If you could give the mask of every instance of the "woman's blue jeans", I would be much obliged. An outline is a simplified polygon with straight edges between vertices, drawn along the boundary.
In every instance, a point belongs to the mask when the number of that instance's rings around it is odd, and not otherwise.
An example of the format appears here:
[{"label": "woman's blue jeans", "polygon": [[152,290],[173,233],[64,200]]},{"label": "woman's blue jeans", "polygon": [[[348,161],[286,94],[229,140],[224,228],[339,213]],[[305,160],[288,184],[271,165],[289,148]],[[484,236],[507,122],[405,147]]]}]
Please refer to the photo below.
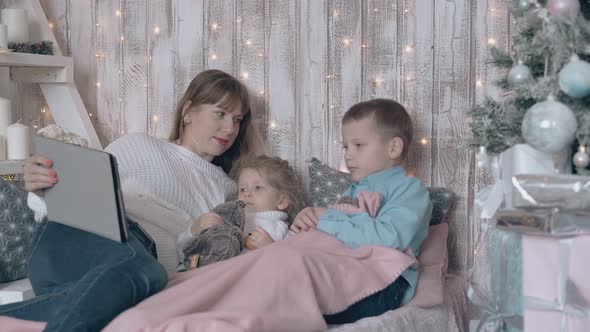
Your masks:
[{"label": "woman's blue jeans", "polygon": [[36,297],[27,301],[0,306],[0,315],[29,320],[48,322],[45,331],[99,331],[120,313],[163,289],[167,282],[167,274],[165,270],[130,231],[128,242],[121,243],[58,223],[49,222],[40,226],[35,238],[33,251],[29,263],[29,278]]}]

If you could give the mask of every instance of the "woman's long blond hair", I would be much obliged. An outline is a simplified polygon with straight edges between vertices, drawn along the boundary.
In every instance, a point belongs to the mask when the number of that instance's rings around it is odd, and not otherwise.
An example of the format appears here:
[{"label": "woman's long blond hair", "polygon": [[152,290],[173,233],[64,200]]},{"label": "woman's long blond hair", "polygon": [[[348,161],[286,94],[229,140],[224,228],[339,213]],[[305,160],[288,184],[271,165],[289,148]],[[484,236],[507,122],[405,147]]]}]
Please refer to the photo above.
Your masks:
[{"label": "woman's long blond hair", "polygon": [[238,134],[232,146],[225,152],[219,156],[217,156],[211,161],[214,165],[219,166],[228,174],[232,171],[239,162],[240,158],[246,157],[252,154],[256,155],[264,151],[264,146],[252,123],[252,112],[250,104],[250,98],[247,89],[241,82],[231,75],[219,70],[205,70],[194,77],[180,101],[179,101],[175,111],[173,128],[169,137],[170,142],[175,142],[183,137],[185,124],[183,120],[184,116],[183,110],[184,106],[187,102],[191,102],[191,107],[195,107],[202,104],[218,104],[223,108],[230,107],[239,102],[243,115],[243,119],[240,124]]}]

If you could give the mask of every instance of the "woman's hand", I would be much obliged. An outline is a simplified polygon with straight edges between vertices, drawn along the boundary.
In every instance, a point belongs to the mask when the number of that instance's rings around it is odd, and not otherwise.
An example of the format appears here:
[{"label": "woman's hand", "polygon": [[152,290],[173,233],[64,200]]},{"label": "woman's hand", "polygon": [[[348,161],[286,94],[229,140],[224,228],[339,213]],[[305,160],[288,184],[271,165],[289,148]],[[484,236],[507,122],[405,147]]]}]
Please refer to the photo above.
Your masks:
[{"label": "woman's hand", "polygon": [[294,233],[298,233],[302,231],[308,231],[316,228],[318,222],[322,214],[328,209],[324,208],[314,208],[308,207],[299,212],[295,218],[290,228]]},{"label": "woman's hand", "polygon": [[200,216],[195,220],[191,226],[190,230],[193,236],[199,235],[203,231],[209,228],[223,224],[223,218],[214,212],[210,212]]},{"label": "woman's hand", "polygon": [[245,247],[251,250],[264,247],[273,243],[274,241],[270,235],[263,229],[259,227],[255,227],[249,235],[245,237]]},{"label": "woman's hand", "polygon": [[52,161],[42,156],[35,154],[25,161],[23,169],[24,174],[25,188],[26,190],[34,193],[40,196],[44,196],[44,190],[53,186],[58,181],[56,171],[51,169]]}]

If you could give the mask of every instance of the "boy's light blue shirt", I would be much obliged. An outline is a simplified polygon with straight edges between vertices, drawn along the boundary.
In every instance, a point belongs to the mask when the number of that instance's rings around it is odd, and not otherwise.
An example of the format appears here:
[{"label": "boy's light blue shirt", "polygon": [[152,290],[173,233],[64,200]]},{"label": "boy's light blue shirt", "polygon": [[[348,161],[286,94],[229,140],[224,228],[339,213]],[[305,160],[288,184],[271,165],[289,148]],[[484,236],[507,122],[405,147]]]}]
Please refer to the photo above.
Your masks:
[{"label": "boy's light blue shirt", "polygon": [[[432,210],[432,206],[428,191],[424,185],[416,178],[408,177],[402,166],[396,166],[367,176],[351,186],[343,195],[358,198],[359,191],[377,192],[381,194],[380,206],[376,218],[372,218],[366,213],[349,214],[335,209],[329,209],[324,212],[316,228],[337,238],[352,248],[368,245],[380,245],[403,251],[410,245],[417,258],[420,245],[427,235]],[[418,278],[418,273],[414,268],[409,268],[401,274],[410,284],[402,302],[406,303],[413,297]]]}]

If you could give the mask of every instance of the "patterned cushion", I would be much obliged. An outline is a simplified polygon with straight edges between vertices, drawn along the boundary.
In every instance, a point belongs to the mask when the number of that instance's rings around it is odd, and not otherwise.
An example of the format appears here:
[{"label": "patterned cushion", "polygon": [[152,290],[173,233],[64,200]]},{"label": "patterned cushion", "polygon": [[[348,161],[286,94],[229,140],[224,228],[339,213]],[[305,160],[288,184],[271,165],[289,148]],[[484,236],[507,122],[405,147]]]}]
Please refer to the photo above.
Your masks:
[{"label": "patterned cushion", "polygon": [[[323,207],[336,203],[346,189],[353,183],[350,174],[333,169],[315,158],[312,158],[308,164],[308,168],[310,179],[310,198],[312,206]],[[429,188],[430,196],[433,206],[433,210],[430,225],[436,225],[442,223],[454,200],[454,194],[446,188],[433,187]]]},{"label": "patterned cushion", "polygon": [[32,249],[31,246],[34,234],[39,224],[35,222],[33,211],[27,206],[27,194],[23,187],[22,182],[0,180],[0,282],[6,282],[27,277],[27,262]]}]

